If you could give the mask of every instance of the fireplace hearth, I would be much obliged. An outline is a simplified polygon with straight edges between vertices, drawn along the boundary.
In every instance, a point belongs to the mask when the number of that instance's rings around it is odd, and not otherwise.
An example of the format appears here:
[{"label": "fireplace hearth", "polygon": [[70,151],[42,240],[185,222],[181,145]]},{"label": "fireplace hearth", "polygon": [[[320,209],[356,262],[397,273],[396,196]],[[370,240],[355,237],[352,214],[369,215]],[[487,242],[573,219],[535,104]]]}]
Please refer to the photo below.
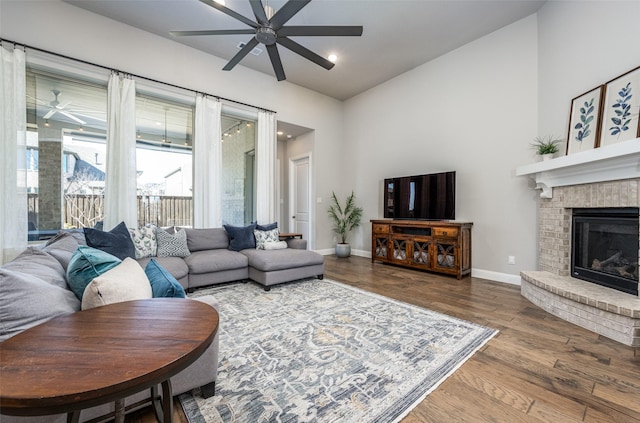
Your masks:
[{"label": "fireplace hearth", "polygon": [[634,207],[618,207],[614,208],[578,208],[572,210],[571,265],[571,275],[576,278],[591,282],[634,295],[638,295],[639,222],[639,209]]},{"label": "fireplace hearth", "polygon": [[[632,285],[629,291],[612,288],[597,282],[591,283],[573,276],[572,262],[579,263],[573,258],[572,237],[573,224],[572,212],[577,209],[620,208],[625,209],[634,208],[635,218],[633,224],[637,225],[640,205],[640,138],[528,165],[518,168],[516,174],[531,176],[535,181],[535,187],[542,190],[538,208],[538,271],[521,271],[521,292],[524,297],[547,312],[601,335],[635,348],[640,354],[640,297],[638,293],[637,270],[633,271],[633,263],[637,261],[640,230],[627,227],[614,232],[605,227],[603,232],[610,237],[615,233],[628,241],[633,237],[635,242],[622,241],[623,247],[609,247],[596,256],[586,252],[579,256],[585,269],[592,267],[594,258],[600,262],[599,277],[608,272],[601,272],[602,267],[617,267],[634,276],[630,278],[613,275],[618,280]],[[596,239],[592,233],[589,238]]]}]

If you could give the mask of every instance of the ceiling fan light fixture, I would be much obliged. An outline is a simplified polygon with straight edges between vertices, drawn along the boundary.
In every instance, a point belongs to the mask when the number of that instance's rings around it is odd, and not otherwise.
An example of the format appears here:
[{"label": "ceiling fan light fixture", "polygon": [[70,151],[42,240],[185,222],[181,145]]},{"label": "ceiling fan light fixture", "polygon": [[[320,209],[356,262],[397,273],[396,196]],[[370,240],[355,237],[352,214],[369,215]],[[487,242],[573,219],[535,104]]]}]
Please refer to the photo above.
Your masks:
[{"label": "ceiling fan light fixture", "polygon": [[202,2],[251,27],[242,29],[233,29],[185,31],[169,31],[174,36],[198,36],[251,34],[252,38],[240,49],[222,69],[224,71],[230,71],[259,44],[263,44],[266,48],[277,80],[283,82],[286,78],[277,44],[328,70],[333,69],[334,63],[319,55],[288,37],[347,36],[362,36],[363,26],[305,25],[307,26],[287,25],[285,24],[312,0],[288,0],[276,11],[267,4],[267,0],[249,0],[255,19],[246,17],[220,4],[219,0],[199,0]]},{"label": "ceiling fan light fixture", "polygon": [[48,122],[48,118],[44,123],[45,127],[49,127],[50,125],[49,120]]},{"label": "ceiling fan light fixture", "polygon": [[328,56],[328,60],[333,63],[335,63],[337,60],[337,55],[335,54],[331,54]]}]

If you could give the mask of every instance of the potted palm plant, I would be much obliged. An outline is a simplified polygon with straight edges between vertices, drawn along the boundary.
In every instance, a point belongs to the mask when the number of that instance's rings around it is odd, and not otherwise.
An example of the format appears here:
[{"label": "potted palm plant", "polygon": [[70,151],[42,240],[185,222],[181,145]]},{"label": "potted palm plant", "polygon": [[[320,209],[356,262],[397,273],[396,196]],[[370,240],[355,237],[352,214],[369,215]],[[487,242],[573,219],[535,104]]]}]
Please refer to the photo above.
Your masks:
[{"label": "potted palm plant", "polygon": [[353,190],[347,198],[343,208],[334,191],[332,192],[331,203],[327,213],[333,222],[333,231],[340,236],[340,242],[337,243],[335,248],[336,256],[342,258],[349,257],[351,253],[350,245],[347,241],[347,237],[350,231],[360,226],[363,212],[362,207],[356,206],[354,193]]}]

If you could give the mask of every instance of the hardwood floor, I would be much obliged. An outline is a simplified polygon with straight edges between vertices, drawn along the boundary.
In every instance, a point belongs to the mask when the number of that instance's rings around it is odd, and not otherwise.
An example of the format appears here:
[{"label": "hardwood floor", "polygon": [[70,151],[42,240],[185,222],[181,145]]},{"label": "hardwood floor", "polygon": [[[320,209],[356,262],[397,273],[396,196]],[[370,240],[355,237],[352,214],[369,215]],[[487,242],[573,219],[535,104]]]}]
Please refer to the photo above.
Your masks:
[{"label": "hardwood floor", "polygon": [[[325,256],[325,277],[399,300],[497,329],[501,332],[489,342],[408,414],[402,423],[448,422],[640,422],[640,352],[628,347],[566,322],[545,312],[521,296],[519,286],[468,277],[461,280],[378,263],[359,257],[339,259],[334,256]],[[144,411],[127,418],[131,422],[154,422],[153,414]],[[187,422],[177,401],[175,422]]]}]

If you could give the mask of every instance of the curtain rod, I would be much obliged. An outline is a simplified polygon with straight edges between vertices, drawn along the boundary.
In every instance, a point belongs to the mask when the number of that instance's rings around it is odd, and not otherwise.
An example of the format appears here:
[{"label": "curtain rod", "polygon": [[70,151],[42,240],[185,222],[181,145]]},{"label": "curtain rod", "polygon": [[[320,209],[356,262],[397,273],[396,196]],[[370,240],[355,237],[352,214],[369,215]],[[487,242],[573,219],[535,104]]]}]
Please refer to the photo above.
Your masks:
[{"label": "curtain rod", "polygon": [[13,44],[15,46],[20,46],[24,49],[30,49],[74,61],[114,72],[124,73],[144,80],[192,92],[198,94],[208,95],[218,99],[264,111],[272,113],[276,113],[275,111],[261,107],[255,106],[250,104],[208,93],[184,87],[174,84],[161,81],[129,72],[120,70],[106,66],[75,58],[58,53],[10,40],[2,38],[0,38],[0,43],[5,42]]}]

